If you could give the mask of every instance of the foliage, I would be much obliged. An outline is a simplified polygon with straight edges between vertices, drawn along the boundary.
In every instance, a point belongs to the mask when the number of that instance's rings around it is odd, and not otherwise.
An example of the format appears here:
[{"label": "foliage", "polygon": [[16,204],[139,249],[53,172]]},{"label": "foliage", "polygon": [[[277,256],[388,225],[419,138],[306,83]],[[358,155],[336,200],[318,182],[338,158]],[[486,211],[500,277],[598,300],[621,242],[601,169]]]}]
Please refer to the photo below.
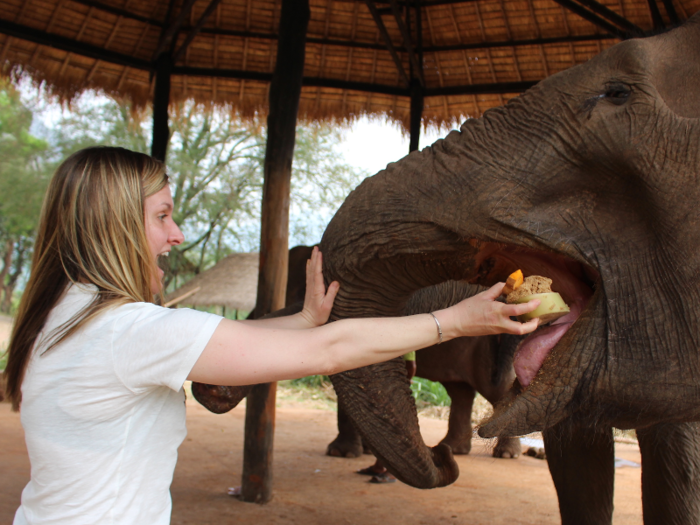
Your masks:
[{"label": "foliage", "polygon": [[314,375],[296,379],[289,381],[290,385],[298,387],[311,388],[320,388],[325,387],[330,384],[330,380],[328,376],[324,375]]},{"label": "foliage", "polygon": [[411,389],[416,403],[420,408],[427,405],[442,406],[451,406],[451,400],[442,384],[438,382],[434,382],[418,377],[414,377],[411,382]]},{"label": "foliage", "polygon": [[31,110],[22,103],[20,95],[13,85],[5,80],[0,79],[0,279],[0,311],[10,312],[15,288],[31,255],[34,241],[34,231],[36,227],[50,168],[48,160],[49,146],[45,141],[33,136],[30,131],[33,116]]}]

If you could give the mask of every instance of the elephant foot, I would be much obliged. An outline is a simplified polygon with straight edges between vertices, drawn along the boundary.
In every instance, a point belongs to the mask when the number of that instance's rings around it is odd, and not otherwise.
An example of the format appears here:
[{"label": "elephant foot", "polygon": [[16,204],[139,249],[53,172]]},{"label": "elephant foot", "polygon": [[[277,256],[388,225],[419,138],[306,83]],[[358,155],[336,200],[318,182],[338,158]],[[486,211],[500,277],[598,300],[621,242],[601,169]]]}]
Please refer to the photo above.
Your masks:
[{"label": "elephant foot", "polygon": [[357,439],[348,439],[341,435],[338,435],[336,439],[328,445],[326,455],[336,457],[356,458],[362,456],[363,452],[362,440],[358,437]]},{"label": "elephant foot", "polygon": [[467,439],[452,439],[447,435],[439,444],[446,444],[451,448],[453,455],[467,455],[470,453],[472,445],[471,442],[471,436]]},{"label": "elephant foot", "polygon": [[493,457],[511,459],[516,459],[521,455],[522,447],[519,438],[507,437],[505,438],[499,438],[492,454]]}]

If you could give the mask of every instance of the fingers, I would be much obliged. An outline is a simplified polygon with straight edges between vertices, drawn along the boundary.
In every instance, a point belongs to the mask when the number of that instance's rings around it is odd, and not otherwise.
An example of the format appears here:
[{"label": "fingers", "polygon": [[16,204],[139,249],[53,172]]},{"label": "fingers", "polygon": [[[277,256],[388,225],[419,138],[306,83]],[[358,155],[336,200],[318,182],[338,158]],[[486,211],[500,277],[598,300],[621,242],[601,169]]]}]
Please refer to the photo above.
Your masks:
[{"label": "fingers", "polygon": [[497,299],[502,293],[503,288],[505,287],[505,283],[497,283],[487,290],[481,293],[484,299],[493,300]]},{"label": "fingers", "polygon": [[524,323],[520,323],[515,321],[510,321],[505,327],[505,333],[508,333],[516,335],[524,335],[535,331],[539,325],[539,318],[536,318]]},{"label": "fingers", "polygon": [[540,304],[540,302],[538,299],[534,299],[526,303],[516,304],[504,305],[503,310],[504,314],[510,317],[517,316],[534,311]]},{"label": "fingers", "polygon": [[331,310],[336,296],[339,290],[340,286],[339,281],[333,281],[329,286],[323,303],[326,303],[329,311]]}]

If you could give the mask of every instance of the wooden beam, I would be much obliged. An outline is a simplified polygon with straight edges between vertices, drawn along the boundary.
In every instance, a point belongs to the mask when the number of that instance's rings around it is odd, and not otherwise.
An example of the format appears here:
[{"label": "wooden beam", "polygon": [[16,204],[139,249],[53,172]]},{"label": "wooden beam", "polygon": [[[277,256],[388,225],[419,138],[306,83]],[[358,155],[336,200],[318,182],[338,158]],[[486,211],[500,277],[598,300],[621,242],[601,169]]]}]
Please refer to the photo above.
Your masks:
[{"label": "wooden beam", "polygon": [[379,13],[374,5],[372,0],[366,0],[366,4],[377,26],[381,36],[384,41],[386,48],[389,52],[397,68],[400,77],[408,88],[410,84],[410,80],[397,53],[392,41],[384,24]]},{"label": "wooden beam", "polygon": [[524,81],[520,82],[498,83],[454,86],[449,86],[438,88],[426,89],[424,93],[425,97],[439,96],[458,95],[501,94],[521,93],[537,84],[540,81]]},{"label": "wooden beam", "polygon": [[80,42],[71,39],[32,28],[4,20],[0,20],[0,33],[65,51],[104,61],[144,70],[152,70],[152,65],[150,62],[119,53],[107,50],[103,48]]},{"label": "wooden beam", "polygon": [[670,21],[672,25],[679,25],[681,22],[680,18],[673,4],[673,0],[662,0],[666,11]]},{"label": "wooden beam", "polygon": [[[571,0],[553,0],[558,4],[597,26],[608,33],[624,40],[629,36],[626,33],[609,22],[601,18],[581,5]],[[648,1],[652,2],[655,0],[650,0]]]},{"label": "wooden beam", "polygon": [[648,0],[648,4],[652,18],[654,31],[662,30],[665,26],[659,9],[657,4],[655,0]]},{"label": "wooden beam", "polygon": [[488,42],[479,42],[440,46],[430,46],[424,48],[424,53],[437,53],[445,51],[461,51],[477,49],[489,49],[505,47],[538,46],[542,45],[594,41],[614,39],[620,39],[620,36],[607,33],[603,34],[596,34],[543,38],[539,38],[523,40],[512,40]]},{"label": "wooden beam", "polygon": [[181,56],[186,50],[192,41],[202,29],[204,24],[208,18],[215,10],[221,1],[222,0],[212,0],[209,4],[193,29],[191,29],[180,47],[173,56],[173,63],[176,63]]},{"label": "wooden beam", "polygon": [[636,36],[642,36],[645,31],[622,16],[606,7],[595,0],[577,0],[581,4],[610,21],[629,33]]},{"label": "wooden beam", "polygon": [[161,54],[156,62],[155,75],[155,81],[153,105],[153,122],[152,139],[151,156],[165,163],[169,138],[168,110],[170,94],[172,67],[172,60],[170,56],[166,54]]},{"label": "wooden beam", "polygon": [[393,14],[398,26],[404,42],[404,48],[408,50],[409,60],[410,60],[417,77],[423,87],[426,85],[424,80],[422,64],[419,63],[411,41],[411,37],[405,22],[403,20],[401,11],[396,0],[391,0],[391,6]]},{"label": "wooden beam", "polygon": [[173,21],[162,33],[159,42],[153,55],[153,61],[157,60],[158,56],[164,52],[170,47],[182,24],[189,15],[194,4],[198,0],[185,0],[180,11]]},{"label": "wooden beam", "polygon": [[122,9],[94,0],[70,0],[73,2],[90,7],[119,16],[159,27],[163,27],[166,25],[164,22],[154,19],[142,16],[132,12]]},{"label": "wooden beam", "polygon": [[417,80],[414,80],[411,87],[410,94],[411,103],[410,104],[410,132],[409,153],[418,150],[421,129],[422,115],[424,104],[424,97],[423,88]]},{"label": "wooden beam", "polygon": [[[261,315],[283,308],[285,304],[288,258],[289,205],[292,165],[298,109],[301,92],[305,54],[305,39],[310,17],[309,0],[283,0],[280,17],[280,34],[275,68],[269,92],[269,107],[261,221],[260,260],[256,311]],[[268,385],[256,385],[248,396],[245,430],[245,445],[241,497],[244,501],[264,503],[272,498],[272,468],[276,382]]]}]

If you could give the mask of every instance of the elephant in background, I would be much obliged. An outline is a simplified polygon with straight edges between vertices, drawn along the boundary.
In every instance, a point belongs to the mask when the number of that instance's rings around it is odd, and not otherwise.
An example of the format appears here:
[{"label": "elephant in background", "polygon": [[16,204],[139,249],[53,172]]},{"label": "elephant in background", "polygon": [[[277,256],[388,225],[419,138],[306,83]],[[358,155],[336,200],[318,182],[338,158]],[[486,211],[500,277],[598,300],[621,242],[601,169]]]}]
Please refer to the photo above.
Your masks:
[{"label": "elephant in background", "polygon": [[[453,454],[470,454],[472,435],[472,409],[476,392],[481,393],[493,406],[502,399],[510,388],[515,378],[512,362],[519,337],[504,335],[484,337],[459,338],[421,350],[416,353],[417,376],[442,383],[451,399],[451,406],[447,434],[441,442],[449,446]],[[481,291],[485,288],[461,282],[450,282],[443,286],[427,288],[416,293],[407,304],[404,315],[423,313],[444,308]],[[363,439],[340,402],[338,408],[338,436],[327,446],[327,455],[339,457],[359,457],[363,451]],[[504,437],[498,439],[492,451],[493,457],[506,458],[517,458],[522,453],[519,438]]]},{"label": "elephant in background", "polygon": [[[483,437],[514,436],[542,430],[550,469],[558,495],[562,524],[612,524],[614,467],[613,427],[637,430],[642,457],[643,506],[645,524],[698,524],[700,513],[700,284],[700,14],[678,28],[655,37],[625,40],[583,64],[547,78],[505,106],[487,111],[480,119],[470,119],[444,139],[389,166],[354,189],[331,221],[322,239],[325,279],[341,282],[331,319],[400,315],[411,297],[419,290],[452,280],[487,285],[502,281],[514,270],[550,277],[572,312],[522,340],[514,361],[517,381],[479,432]],[[373,453],[402,481],[421,489],[452,484],[459,474],[449,446],[426,447],[420,435],[415,407],[401,362],[392,361],[331,376],[340,400]]]}]

